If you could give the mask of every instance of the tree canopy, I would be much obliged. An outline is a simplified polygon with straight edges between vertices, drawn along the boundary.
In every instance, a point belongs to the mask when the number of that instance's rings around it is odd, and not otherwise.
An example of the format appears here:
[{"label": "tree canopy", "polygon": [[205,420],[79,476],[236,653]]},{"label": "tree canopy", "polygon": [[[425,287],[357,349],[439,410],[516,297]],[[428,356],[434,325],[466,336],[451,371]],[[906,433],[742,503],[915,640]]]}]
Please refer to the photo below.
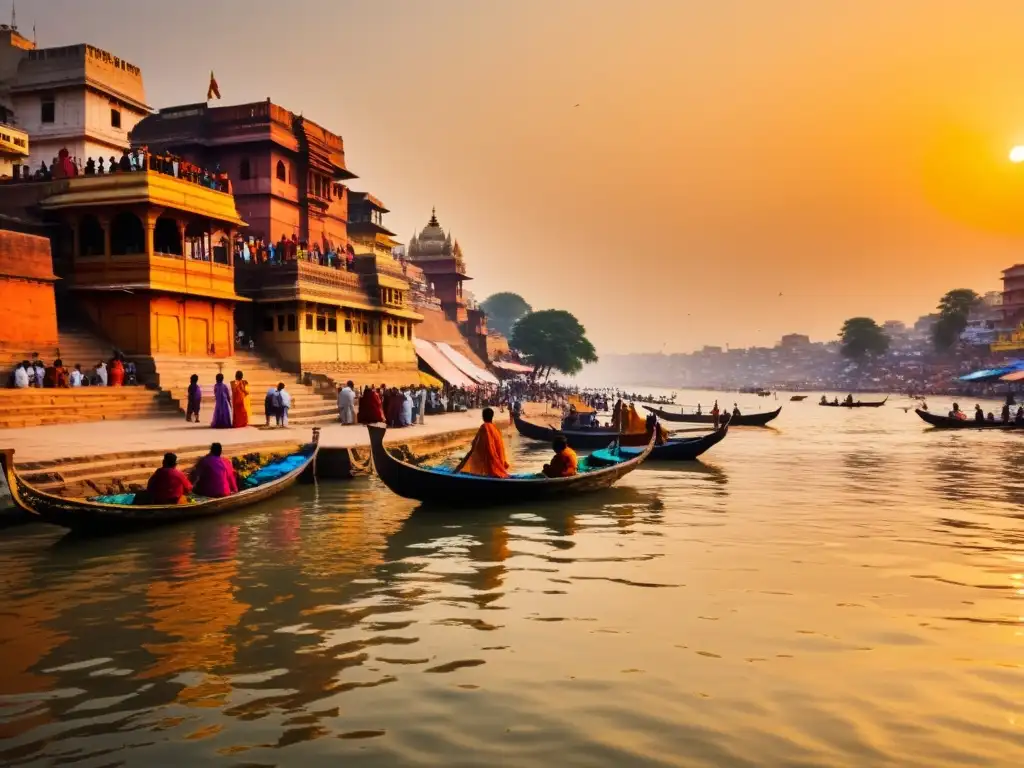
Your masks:
[{"label": "tree canopy", "polygon": [[525,315],[513,327],[510,342],[512,347],[520,351],[534,367],[535,374],[557,370],[567,375],[579,373],[585,363],[597,362],[596,350],[585,335],[585,329],[571,313],[561,310],[543,310]]},{"label": "tree canopy", "polygon": [[844,357],[859,361],[870,355],[882,355],[888,350],[890,341],[886,333],[873,319],[865,317],[854,317],[845,321],[840,332],[842,344],[841,352]]},{"label": "tree canopy", "polygon": [[532,307],[518,294],[511,292],[501,292],[493,295],[482,302],[481,306],[486,314],[489,327],[498,331],[507,337],[511,336],[512,330],[517,320],[532,311]]},{"label": "tree canopy", "polygon": [[953,347],[967,326],[971,311],[980,304],[981,298],[976,292],[970,289],[955,289],[948,292],[941,298],[938,306],[939,317],[932,329],[932,338],[936,351],[946,351]]}]

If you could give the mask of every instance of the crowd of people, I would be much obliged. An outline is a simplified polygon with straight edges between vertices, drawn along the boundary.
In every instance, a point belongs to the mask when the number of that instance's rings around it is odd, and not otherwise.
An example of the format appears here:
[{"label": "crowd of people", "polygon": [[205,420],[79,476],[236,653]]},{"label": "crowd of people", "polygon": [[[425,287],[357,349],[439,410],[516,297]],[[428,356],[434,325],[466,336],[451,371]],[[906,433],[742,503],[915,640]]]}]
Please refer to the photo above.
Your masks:
[{"label": "crowd of people", "polygon": [[[213,389],[213,411],[210,427],[217,429],[240,428],[253,424],[253,418],[250,387],[242,371],[237,371],[230,383],[226,383],[223,373],[216,374]],[[275,386],[269,387],[264,399],[265,427],[288,427],[288,416],[292,403],[291,395],[282,381]],[[197,374],[192,374],[186,397],[186,421],[199,424],[204,397],[204,391]]]},{"label": "crowd of people", "polygon": [[133,386],[138,383],[135,363],[125,359],[121,353],[115,351],[109,363],[100,361],[86,373],[78,362],[71,368],[66,367],[62,359],[56,359],[48,367],[35,354],[31,360],[24,360],[12,370],[8,383],[11,388],[72,388],[88,386]]},{"label": "crowd of people", "polygon": [[137,172],[149,170],[161,173],[199,185],[225,192],[231,191],[227,175],[217,166],[212,170],[203,168],[179,156],[168,153],[151,153],[146,146],[122,150],[120,157],[116,156],[83,159],[71,156],[67,148],[62,148],[48,166],[44,161],[34,171],[28,166],[15,166],[13,181],[47,181],[85,176],[104,175]]},{"label": "crowd of people", "polygon": [[323,243],[306,241],[293,233],[290,238],[283,235],[276,243],[255,237],[239,237],[234,244],[234,261],[236,265],[253,263],[258,264],[283,264],[289,262],[304,261],[343,271],[354,271],[355,252],[351,243],[343,247],[337,246],[325,239]]}]

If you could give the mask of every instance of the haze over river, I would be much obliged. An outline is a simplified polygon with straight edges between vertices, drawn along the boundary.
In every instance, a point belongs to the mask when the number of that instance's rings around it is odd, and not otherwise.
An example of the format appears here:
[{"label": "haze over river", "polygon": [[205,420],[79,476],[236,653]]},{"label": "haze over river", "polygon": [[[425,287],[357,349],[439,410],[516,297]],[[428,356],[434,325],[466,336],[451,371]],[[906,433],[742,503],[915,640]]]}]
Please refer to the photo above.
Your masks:
[{"label": "haze over river", "polygon": [[[609,491],[550,506],[456,513],[419,511],[372,479],[297,488],[262,507],[218,519],[100,540],[62,540],[60,530],[40,527],[0,533],[0,764],[15,766],[387,766],[391,765],[528,766],[1024,766],[1024,477],[1024,434],[930,431],[897,396],[881,409],[820,409],[815,393],[802,403],[727,394],[747,412],[784,406],[772,429],[735,429],[699,463],[647,465]],[[511,438],[515,468],[540,467],[550,450]],[[710,405],[714,395],[683,392],[680,401]],[[932,410],[947,412],[947,399],[932,399]]]}]

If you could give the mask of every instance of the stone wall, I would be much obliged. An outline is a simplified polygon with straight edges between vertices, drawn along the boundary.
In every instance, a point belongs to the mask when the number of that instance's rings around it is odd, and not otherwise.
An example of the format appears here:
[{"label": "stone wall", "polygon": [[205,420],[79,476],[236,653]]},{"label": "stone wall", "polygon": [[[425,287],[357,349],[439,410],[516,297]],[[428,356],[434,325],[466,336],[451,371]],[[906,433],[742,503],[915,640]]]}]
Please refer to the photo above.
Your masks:
[{"label": "stone wall", "polygon": [[3,346],[51,346],[56,344],[58,337],[53,283],[54,279],[49,239],[5,230],[0,230],[0,324]]}]

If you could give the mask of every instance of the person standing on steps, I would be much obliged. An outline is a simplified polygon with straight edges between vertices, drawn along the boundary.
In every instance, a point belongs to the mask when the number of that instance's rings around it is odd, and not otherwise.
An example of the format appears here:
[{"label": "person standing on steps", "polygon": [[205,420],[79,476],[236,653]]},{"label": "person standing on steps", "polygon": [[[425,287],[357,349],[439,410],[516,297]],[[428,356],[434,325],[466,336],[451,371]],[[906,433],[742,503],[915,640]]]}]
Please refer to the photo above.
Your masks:
[{"label": "person standing on steps", "polygon": [[244,378],[243,372],[238,370],[231,384],[232,416],[232,425],[235,429],[248,426],[251,418],[251,407],[248,382]]},{"label": "person standing on steps", "polygon": [[286,390],[284,382],[280,382],[277,386],[277,391],[279,399],[279,407],[277,415],[277,426],[288,428],[288,414],[291,404],[291,398],[290,393]]},{"label": "person standing on steps", "polygon": [[338,406],[340,422],[344,425],[350,425],[355,423],[355,406],[356,394],[354,388],[354,384],[350,379],[338,393]]},{"label": "person standing on steps", "polygon": [[198,382],[199,378],[197,374],[192,374],[190,378],[190,383],[187,392],[187,399],[186,422],[192,422],[199,423],[199,417],[203,393],[201,387]]}]

